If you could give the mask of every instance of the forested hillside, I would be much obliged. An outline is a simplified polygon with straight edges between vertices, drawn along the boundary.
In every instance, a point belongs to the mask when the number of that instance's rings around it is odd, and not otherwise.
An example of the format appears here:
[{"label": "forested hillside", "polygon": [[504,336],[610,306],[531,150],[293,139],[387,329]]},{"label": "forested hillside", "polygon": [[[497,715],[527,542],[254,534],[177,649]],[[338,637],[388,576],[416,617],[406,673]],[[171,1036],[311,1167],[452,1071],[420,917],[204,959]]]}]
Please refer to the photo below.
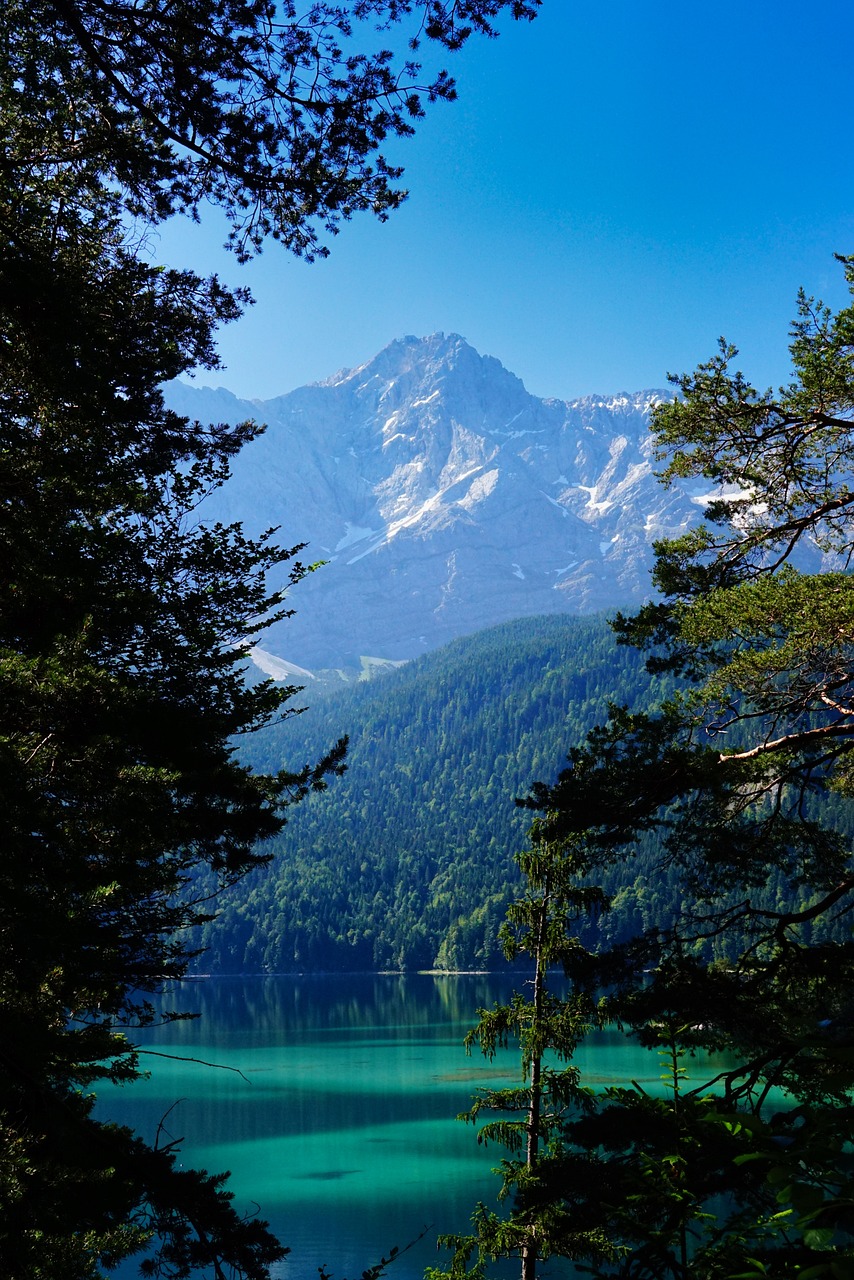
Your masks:
[{"label": "forested hillside", "polygon": [[[374,682],[330,691],[305,691],[312,705],[298,720],[254,736],[241,751],[256,769],[277,769],[282,759],[311,758],[342,733],[350,733],[348,774],[303,804],[273,846],[276,857],[272,867],[251,877],[226,903],[220,919],[206,929],[204,967],[229,972],[435,967],[490,967],[502,963],[495,936],[517,875],[511,857],[523,844],[531,816],[513,803],[537,779],[552,780],[565,762],[566,749],[606,716],[609,701],[646,708],[662,696],[661,682],[649,678],[634,650],[618,648],[604,618],[548,617],[509,623],[454,643]],[[620,898],[647,922],[659,908],[656,889],[635,868]]]}]

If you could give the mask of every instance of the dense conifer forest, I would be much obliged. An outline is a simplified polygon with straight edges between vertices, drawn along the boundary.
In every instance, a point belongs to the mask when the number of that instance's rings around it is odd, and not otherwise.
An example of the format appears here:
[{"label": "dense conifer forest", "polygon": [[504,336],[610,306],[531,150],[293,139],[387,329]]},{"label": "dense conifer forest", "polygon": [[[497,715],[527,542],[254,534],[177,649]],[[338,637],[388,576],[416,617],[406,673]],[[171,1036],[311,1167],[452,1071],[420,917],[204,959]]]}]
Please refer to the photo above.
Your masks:
[{"label": "dense conifer forest", "polygon": [[[306,800],[280,837],[268,844],[276,860],[224,900],[222,915],[206,929],[203,965],[219,972],[272,972],[401,968],[493,968],[504,963],[496,935],[518,878],[512,857],[524,843],[531,816],[514,803],[536,779],[550,781],[565,762],[565,750],[606,717],[609,701],[642,709],[656,704],[665,686],[647,673],[637,652],[617,645],[605,618],[543,617],[506,624],[461,640],[368,683],[304,692],[310,706],[301,717],[243,740],[240,754],[258,770],[278,769],[284,756],[310,758],[344,731],[350,734],[347,774],[326,791]],[[628,869],[614,918],[597,926],[610,932],[651,922],[669,890],[664,874],[650,884],[645,861]]]},{"label": "dense conifer forest", "polygon": [[[308,571],[294,548],[196,515],[258,426],[193,423],[166,408],[162,385],[185,372],[219,368],[214,332],[245,309],[248,292],[147,258],[158,225],[213,203],[225,217],[229,246],[245,261],[272,238],[309,261],[356,212],[386,218],[406,197],[384,142],[410,136],[427,105],[456,96],[451,74],[411,61],[425,44],[444,58],[506,18],[533,19],[540,0],[316,0],[307,7],[226,0],[175,6],[162,0],[8,0],[0,9],[0,113],[6,145],[0,173],[0,511],[0,741],[5,828],[0,887],[0,1274],[20,1280],[101,1280],[137,1254],[142,1275],[270,1280],[288,1250],[261,1219],[238,1212],[221,1174],[188,1165],[162,1122],[152,1140],[97,1116],[93,1086],[141,1079],[137,1034],[163,1018],[154,1001],[210,945],[204,966],[225,972],[493,966],[526,955],[531,992],[483,1014],[474,1038],[487,1055],[514,1037],[525,1085],[482,1092],[472,1104],[503,1115],[487,1132],[504,1147],[502,1213],[478,1205],[440,1280],[485,1280],[496,1259],[517,1258],[527,1280],[552,1258],[577,1262],[603,1280],[854,1280],[854,868],[851,847],[854,788],[854,300],[836,313],[802,291],[789,332],[791,379],[777,393],[748,381],[726,340],[655,409],[651,426],[663,483],[698,484],[704,522],[656,545],[650,602],[611,633],[602,619],[520,622],[456,644],[363,688],[316,694],[312,711],[295,718],[291,688],[244,680],[243,661],[258,635],[290,609],[269,572],[296,586]],[[584,1086],[572,1058],[591,1028],[611,1027],[662,1053],[663,1088]],[[725,1053],[703,1082],[687,1082],[684,1057]],[[821,552],[821,572],[805,572],[802,549]],[[568,982],[565,993],[548,990],[554,963]],[[347,776],[335,739],[351,733]],[[854,255],[839,260],[854,298]]]},{"label": "dense conifer forest", "polygon": [[[223,899],[221,915],[204,929],[203,970],[224,973],[351,971],[394,969],[497,969],[505,964],[497,932],[520,880],[513,856],[524,846],[532,815],[515,803],[536,781],[551,782],[566,764],[566,751],[607,718],[609,703],[643,712],[657,706],[673,687],[668,678],[649,675],[637,650],[619,645],[605,617],[552,617],[524,619],[481,632],[364,683],[309,687],[295,701],[310,703],[300,717],[241,740],[240,755],[257,770],[276,771],[285,757],[314,759],[343,731],[350,735],[347,774],[297,808],[282,834],[264,847],[276,857]],[[632,854],[601,878],[613,901],[612,911],[579,926],[586,945],[611,945],[668,922],[682,905],[678,877],[654,837],[640,837]],[[842,802],[825,795],[822,810],[838,809],[833,825],[848,829]],[[771,908],[787,890],[771,876],[764,899]],[[710,953],[729,954],[733,942],[710,944]]]}]

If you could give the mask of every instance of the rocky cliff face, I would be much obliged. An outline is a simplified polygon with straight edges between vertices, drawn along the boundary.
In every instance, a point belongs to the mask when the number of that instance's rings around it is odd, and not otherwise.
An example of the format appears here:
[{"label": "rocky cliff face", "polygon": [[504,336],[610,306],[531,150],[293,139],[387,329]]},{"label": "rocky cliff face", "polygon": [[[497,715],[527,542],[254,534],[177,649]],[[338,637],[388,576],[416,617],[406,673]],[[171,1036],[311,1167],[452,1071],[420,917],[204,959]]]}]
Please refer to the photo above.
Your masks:
[{"label": "rocky cliff face", "polygon": [[291,596],[298,615],[268,635],[264,646],[307,669],[355,664],[361,654],[401,660],[496,622],[526,615],[632,607],[648,595],[652,540],[679,532],[699,517],[701,497],[662,488],[654,479],[648,425],[650,409],[668,393],[651,391],[569,401],[537,399],[494,358],[481,356],[456,334],[396,340],[365,365],[264,403],[239,401],[228,393],[173,384],[167,391],[171,407],[197,418],[227,422],[252,417],[267,423],[267,433],[237,460],[232,481],[212,502],[208,515],[242,520],[252,530],[280,524],[282,542],[308,541],[304,558],[328,561]]}]

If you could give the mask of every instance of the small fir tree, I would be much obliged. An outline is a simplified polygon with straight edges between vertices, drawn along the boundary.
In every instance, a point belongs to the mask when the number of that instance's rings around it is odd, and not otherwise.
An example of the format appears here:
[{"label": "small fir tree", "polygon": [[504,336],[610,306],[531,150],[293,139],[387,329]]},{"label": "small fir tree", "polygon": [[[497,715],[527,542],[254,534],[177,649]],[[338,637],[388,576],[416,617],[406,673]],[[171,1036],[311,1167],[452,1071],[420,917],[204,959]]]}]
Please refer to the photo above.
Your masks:
[{"label": "small fir tree", "polygon": [[478,1129],[478,1142],[502,1144],[509,1153],[497,1171],[501,1177],[500,1201],[511,1200],[511,1212],[501,1216],[480,1203],[473,1214],[474,1235],[442,1237],[439,1244],[454,1250],[448,1271],[430,1270],[430,1280],[456,1280],[467,1275],[482,1276],[490,1259],[519,1257],[522,1280],[535,1280],[539,1261],[555,1256],[577,1259],[612,1255],[603,1235],[580,1226],[547,1192],[553,1163],[560,1157],[564,1121],[569,1108],[585,1110],[591,1101],[571,1060],[580,1042],[601,1017],[600,1003],[583,989],[555,990],[554,969],[559,965],[569,981],[585,967],[590,957],[572,936],[572,924],[579,916],[600,913],[610,905],[600,889],[582,882],[589,868],[582,845],[577,841],[557,843],[539,840],[536,823],[530,848],[515,858],[523,879],[523,894],[510,904],[499,935],[504,957],[514,965],[526,956],[532,965],[529,993],[514,992],[509,1003],[479,1012],[479,1023],[465,1038],[467,1052],[476,1044],[489,1059],[512,1040],[519,1046],[524,1086],[481,1091],[461,1119],[478,1124],[483,1112],[499,1111],[505,1118],[485,1121]]}]

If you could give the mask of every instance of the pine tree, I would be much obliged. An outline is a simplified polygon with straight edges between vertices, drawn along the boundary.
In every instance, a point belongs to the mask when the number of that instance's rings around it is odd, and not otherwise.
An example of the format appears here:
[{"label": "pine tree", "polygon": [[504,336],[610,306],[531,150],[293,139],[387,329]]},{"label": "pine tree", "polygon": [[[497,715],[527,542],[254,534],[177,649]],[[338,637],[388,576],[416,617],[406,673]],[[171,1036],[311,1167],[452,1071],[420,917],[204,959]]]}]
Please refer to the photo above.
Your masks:
[{"label": "pine tree", "polygon": [[[802,295],[791,343],[794,379],[777,394],[757,392],[732,365],[736,352],[723,342],[716,358],[675,382],[681,396],[658,410],[655,427],[669,481],[702,476],[719,487],[704,526],[658,548],[655,581],[663,598],[615,624],[622,640],[648,648],[650,669],[680,675],[683,691],[652,717],[620,711],[569,755],[570,765],[554,785],[535,787],[528,804],[548,810],[545,833],[550,840],[584,839],[594,869],[630,858],[641,834],[660,840],[662,870],[680,877],[684,906],[679,919],[599,958],[594,979],[610,990],[609,1010],[645,1044],[655,1046],[665,1029],[675,1065],[683,1052],[724,1051],[725,1061],[691,1089],[672,1090],[678,1106],[664,1147],[649,1122],[650,1103],[626,1090],[566,1130],[569,1147],[605,1152],[608,1181],[579,1188],[569,1159],[552,1192],[603,1205],[603,1229],[630,1250],[620,1265],[594,1272],[628,1277],[854,1275],[854,1238],[850,1211],[854,1021],[854,953],[847,926],[854,899],[848,819],[837,798],[850,796],[854,737],[850,558],[852,546],[850,466],[854,375],[854,306],[834,314]],[[653,1165],[643,1153],[651,1132],[656,1134]],[[841,260],[854,287],[854,262]]]},{"label": "pine tree", "polygon": [[508,1004],[479,1011],[479,1023],[465,1039],[467,1052],[476,1044],[490,1059],[512,1039],[519,1047],[524,1086],[482,1091],[461,1119],[477,1124],[483,1111],[497,1111],[510,1117],[480,1124],[477,1135],[479,1143],[499,1142],[510,1154],[501,1162],[501,1201],[512,1197],[511,1211],[505,1217],[478,1204],[473,1217],[474,1235],[441,1237],[440,1245],[454,1249],[449,1271],[430,1270],[430,1280],[458,1280],[466,1275],[484,1276],[489,1260],[518,1256],[523,1280],[536,1280],[539,1262],[555,1257],[582,1259],[614,1256],[608,1240],[598,1231],[585,1229],[547,1190],[555,1163],[561,1159],[563,1129],[569,1109],[587,1110],[591,1100],[571,1060],[579,1043],[601,1017],[600,1004],[583,989],[558,992],[553,969],[560,964],[569,979],[588,965],[590,957],[570,934],[575,919],[607,909],[608,901],[598,888],[583,883],[589,868],[581,843],[536,841],[515,859],[523,878],[524,893],[510,904],[499,935],[506,960],[516,964],[523,955],[531,963],[530,994],[515,992]]},{"label": "pine tree", "polygon": [[348,4],[272,5],[265,0],[207,0],[201,4],[88,0],[8,0],[0,13],[0,448],[0,781],[4,842],[0,881],[0,1271],[19,1280],[88,1280],[150,1243],[149,1273],[182,1278],[201,1268],[261,1280],[285,1251],[260,1222],[244,1221],[233,1210],[221,1176],[179,1167],[176,1151],[93,1119],[90,1086],[99,1079],[129,1080],[140,1072],[132,1031],[154,1018],[150,995],[184,972],[193,951],[191,927],[211,917],[213,897],[194,898],[199,869],[211,878],[210,896],[267,859],[258,842],[280,831],[288,806],[341,768],[342,746],[292,770],[255,774],[237,760],[233,741],[281,715],[292,691],[245,683],[242,668],[252,636],[287,609],[267,574],[277,568],[291,586],[306,572],[297,548],[278,547],[274,530],[249,540],[238,525],[206,524],[197,511],[207,491],[225,481],[230,460],[258,429],[189,422],[164,409],[161,384],[187,371],[216,365],[214,330],[239,315],[248,295],[187,272],[150,267],[138,251],[149,229],[177,211],[196,216],[207,201],[224,209],[237,257],[245,258],[271,236],[308,258],[327,251],[323,240],[356,211],[370,210],[382,219],[400,203],[399,172],[379,154],[384,138],[409,134],[426,101],[453,97],[453,81],[442,71],[422,85],[412,57],[364,51],[364,25],[414,21],[414,36],[452,51],[508,8],[517,18],[533,17],[538,1],[474,0],[448,6],[438,0],[361,0]]}]

